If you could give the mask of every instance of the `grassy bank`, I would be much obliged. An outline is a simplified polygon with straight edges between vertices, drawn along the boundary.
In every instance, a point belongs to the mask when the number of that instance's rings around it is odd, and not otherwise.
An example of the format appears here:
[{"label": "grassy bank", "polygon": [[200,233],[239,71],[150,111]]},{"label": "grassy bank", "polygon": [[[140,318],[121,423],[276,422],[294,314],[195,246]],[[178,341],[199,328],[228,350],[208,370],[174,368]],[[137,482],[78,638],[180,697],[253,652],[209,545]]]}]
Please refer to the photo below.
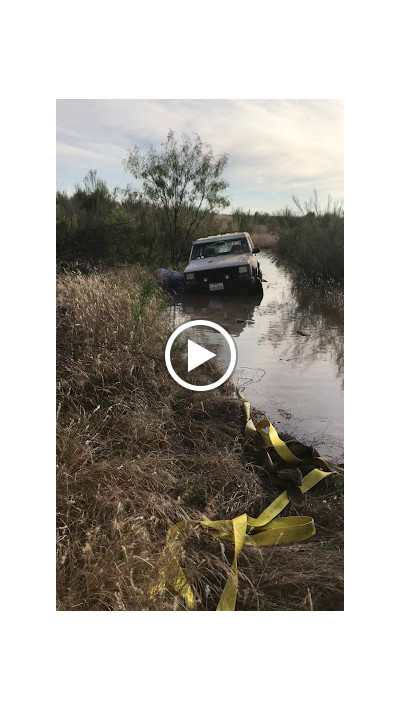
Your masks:
[{"label": "grassy bank", "polygon": [[279,235],[275,250],[276,254],[284,261],[295,267],[299,274],[309,282],[317,285],[327,283],[342,285],[344,280],[344,217],[336,214],[329,214],[317,215],[311,213],[301,217],[288,215],[277,221],[275,225],[271,223],[271,228]]},{"label": "grassy bank", "polygon": [[[245,449],[242,435],[244,423],[241,407],[228,386],[223,392],[193,393],[183,389],[171,379],[164,365],[165,340],[172,329],[165,308],[165,298],[147,272],[134,269],[83,276],[69,273],[57,277],[57,389],[58,393],[57,476],[57,605],[59,610],[178,610],[184,603],[170,591],[151,601],[148,589],[155,583],[162,563],[166,532],[172,524],[186,518],[231,518],[245,512],[256,517],[283,487],[279,488]],[[342,478],[333,476],[306,495],[303,505],[289,506],[284,515],[303,513],[315,517],[318,535],[307,543],[271,548],[246,548],[240,558],[238,610],[329,610],[342,609]],[[187,542],[183,564],[188,580],[196,593],[199,610],[216,608],[232,560],[233,544],[216,541],[206,531],[200,531]]]},{"label": "grassy bank", "polygon": [[301,278],[314,285],[326,283],[342,285],[344,278],[344,212],[341,203],[335,203],[329,199],[325,209],[321,207],[316,192],[311,199],[302,204],[294,197],[295,208],[288,208],[274,214],[236,210],[229,216],[217,216],[224,229],[245,230],[250,233],[256,246],[268,249],[272,248],[276,257],[296,270]]}]

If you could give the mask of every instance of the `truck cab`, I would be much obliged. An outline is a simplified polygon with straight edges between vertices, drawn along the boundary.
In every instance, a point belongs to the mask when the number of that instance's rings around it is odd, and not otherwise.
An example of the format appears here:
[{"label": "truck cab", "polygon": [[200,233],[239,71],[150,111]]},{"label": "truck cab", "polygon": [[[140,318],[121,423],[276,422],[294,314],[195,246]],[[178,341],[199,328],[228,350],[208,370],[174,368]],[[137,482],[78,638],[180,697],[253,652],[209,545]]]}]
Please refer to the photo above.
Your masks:
[{"label": "truck cab", "polygon": [[192,245],[188,264],[184,271],[184,285],[185,291],[222,292],[240,292],[255,293],[262,290],[260,265],[256,256],[261,250],[254,245],[248,232],[236,232],[206,237],[195,240]]}]

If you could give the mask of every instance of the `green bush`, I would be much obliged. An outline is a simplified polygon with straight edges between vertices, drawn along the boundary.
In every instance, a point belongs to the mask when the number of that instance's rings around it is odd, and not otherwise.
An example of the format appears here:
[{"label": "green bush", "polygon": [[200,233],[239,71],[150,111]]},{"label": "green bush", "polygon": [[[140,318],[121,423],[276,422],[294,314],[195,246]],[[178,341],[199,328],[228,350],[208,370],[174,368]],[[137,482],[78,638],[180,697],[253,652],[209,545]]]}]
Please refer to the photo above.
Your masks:
[{"label": "green bush", "polygon": [[[64,266],[78,265],[81,271],[87,266],[130,264],[134,263],[157,267],[174,267],[180,259],[186,259],[189,250],[187,245],[182,245],[182,252],[178,254],[175,265],[171,263],[169,244],[166,238],[168,231],[167,218],[163,210],[140,197],[130,189],[124,190],[117,189],[110,191],[105,182],[98,178],[96,171],[90,171],[84,180],[83,186],[77,185],[72,196],[57,190],[56,199],[56,216],[57,260],[59,265]],[[191,240],[217,232],[219,227],[215,220],[215,215],[206,213],[191,236]]]},{"label": "green bush", "polygon": [[326,281],[342,284],[344,279],[344,213],[342,205],[338,203],[334,204],[329,199],[325,211],[320,208],[316,192],[313,198],[302,206],[298,200],[293,198],[300,215],[291,210],[287,209],[280,214],[268,218],[268,229],[279,237],[276,247],[276,253],[289,262],[297,267],[298,271],[311,282],[318,283]]}]

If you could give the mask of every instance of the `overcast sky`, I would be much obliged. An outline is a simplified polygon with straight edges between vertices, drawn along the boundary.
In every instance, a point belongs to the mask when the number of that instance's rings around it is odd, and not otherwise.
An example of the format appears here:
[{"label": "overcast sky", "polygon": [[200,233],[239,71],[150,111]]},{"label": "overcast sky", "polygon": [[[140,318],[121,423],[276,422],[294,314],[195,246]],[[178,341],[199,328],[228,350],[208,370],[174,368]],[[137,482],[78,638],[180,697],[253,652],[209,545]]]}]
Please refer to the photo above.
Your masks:
[{"label": "overcast sky", "polygon": [[343,199],[343,100],[57,100],[57,188],[71,192],[75,184],[82,181],[89,169],[97,169],[99,175],[112,188],[134,182],[121,165],[128,151],[135,143],[144,149],[151,143],[156,146],[165,139],[169,129],[176,131],[178,137],[183,132],[197,132],[204,142],[209,143],[216,154],[228,152],[229,160],[224,176],[229,182],[227,194],[232,203],[227,213],[236,207],[269,212],[292,204],[292,193],[303,200],[309,198],[315,187],[324,206],[329,195],[338,199]]}]

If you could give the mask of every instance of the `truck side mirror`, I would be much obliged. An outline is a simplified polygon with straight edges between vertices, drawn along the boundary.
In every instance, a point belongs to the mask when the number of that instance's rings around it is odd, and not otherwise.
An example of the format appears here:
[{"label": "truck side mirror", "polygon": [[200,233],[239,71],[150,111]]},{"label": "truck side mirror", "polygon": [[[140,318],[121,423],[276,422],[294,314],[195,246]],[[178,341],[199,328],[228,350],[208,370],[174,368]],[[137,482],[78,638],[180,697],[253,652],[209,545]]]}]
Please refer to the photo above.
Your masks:
[{"label": "truck side mirror", "polygon": [[252,251],[253,254],[256,254],[260,252],[260,248],[258,247],[254,247]]}]

